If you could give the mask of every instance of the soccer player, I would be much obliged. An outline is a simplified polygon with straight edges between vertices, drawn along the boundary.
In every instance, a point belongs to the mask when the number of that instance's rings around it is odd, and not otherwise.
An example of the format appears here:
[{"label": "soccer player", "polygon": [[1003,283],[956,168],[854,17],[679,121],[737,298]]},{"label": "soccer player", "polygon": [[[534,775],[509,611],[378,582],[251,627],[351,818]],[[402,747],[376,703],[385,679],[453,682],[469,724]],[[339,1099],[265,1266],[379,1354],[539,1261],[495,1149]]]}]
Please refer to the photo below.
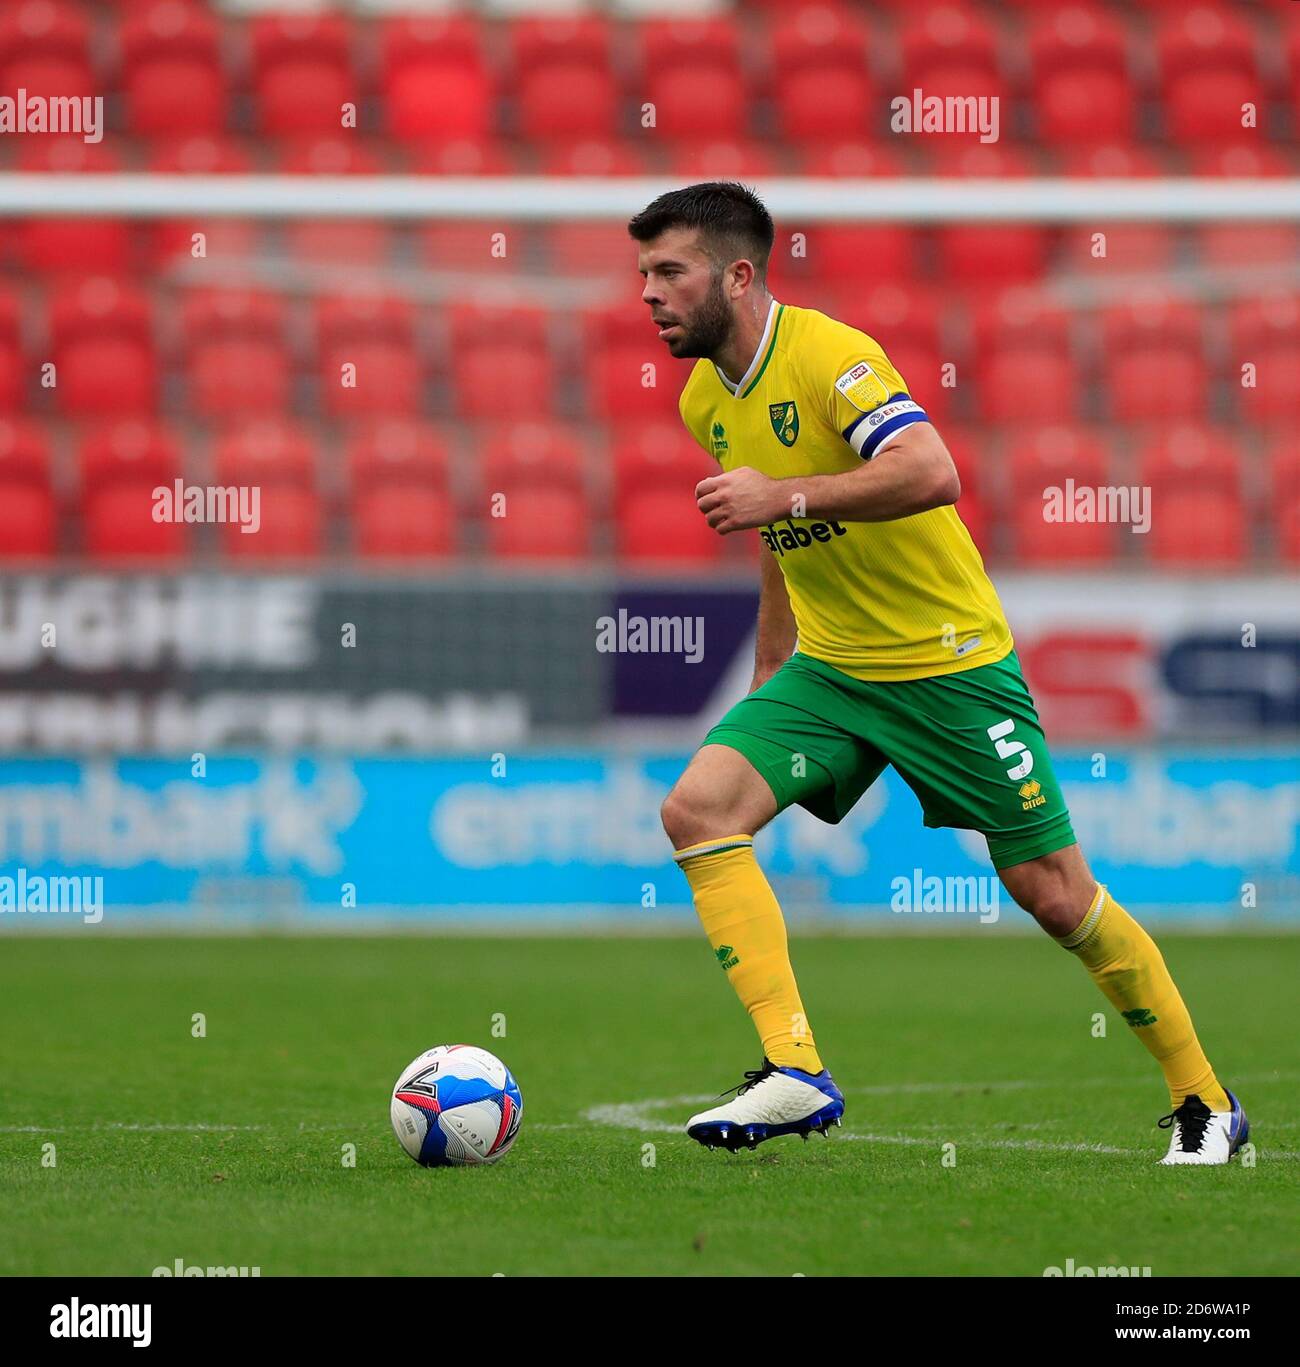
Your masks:
[{"label": "soccer player", "polygon": [[679,400],[681,416],[694,437],[723,467],[695,488],[699,511],[720,535],[758,528],[764,545],[752,690],[713,727],[663,804],[662,820],[714,951],[756,1026],[765,1055],[728,1102],[690,1118],[686,1132],[709,1147],[740,1148],[788,1133],[824,1132],[843,1115],[844,1099],[820,1056],[791,967],[782,911],[753,854],[753,835],[792,803],[833,824],[841,820],[888,764],[896,768],[921,801],[926,825],[981,831],[1003,886],[1057,944],[1074,955],[1160,1065],[1173,1108],[1159,1123],[1173,1129],[1165,1164],[1224,1164],[1247,1139],[1249,1125],[1240,1103],[1217,1080],[1162,956],[1149,935],[1091,874],[1079,848],[998,597],[958,512],[959,478],[945,444],[875,339],[817,311],[780,304],[765,285],[775,226],[760,199],[740,184],[713,181],[665,193],[629,221],[650,314],[672,356],[698,358]]}]

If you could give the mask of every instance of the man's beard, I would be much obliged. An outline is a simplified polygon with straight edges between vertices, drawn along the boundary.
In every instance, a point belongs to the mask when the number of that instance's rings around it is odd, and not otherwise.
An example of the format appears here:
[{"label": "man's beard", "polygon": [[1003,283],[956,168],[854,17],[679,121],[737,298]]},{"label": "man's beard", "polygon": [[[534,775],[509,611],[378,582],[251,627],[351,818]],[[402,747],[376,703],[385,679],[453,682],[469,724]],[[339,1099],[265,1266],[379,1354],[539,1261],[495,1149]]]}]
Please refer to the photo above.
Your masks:
[{"label": "man's beard", "polygon": [[720,351],[729,339],[733,324],[732,315],[723,294],[720,274],[713,279],[710,292],[693,315],[689,325],[681,324],[681,336],[668,342],[669,352],[676,358],[712,357]]}]

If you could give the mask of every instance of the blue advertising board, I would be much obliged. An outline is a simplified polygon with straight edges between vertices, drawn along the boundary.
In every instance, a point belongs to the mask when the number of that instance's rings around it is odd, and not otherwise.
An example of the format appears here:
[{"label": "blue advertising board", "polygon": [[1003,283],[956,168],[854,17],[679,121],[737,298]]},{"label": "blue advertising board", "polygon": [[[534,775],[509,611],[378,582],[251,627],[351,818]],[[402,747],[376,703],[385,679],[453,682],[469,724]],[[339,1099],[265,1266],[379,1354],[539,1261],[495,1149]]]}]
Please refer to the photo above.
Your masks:
[{"label": "blue advertising board", "polygon": [[[449,759],[218,759],[196,778],[187,762],[148,759],[0,760],[0,931],[46,927],[65,918],[41,914],[29,890],[59,878],[103,879],[103,926],[305,926],[519,922],[558,927],[599,919],[625,925],[694,924],[685,879],[672,864],[657,808],[688,755],[595,751]],[[1136,750],[1106,756],[1061,753],[1057,767],[1080,841],[1094,871],[1124,904],[1158,917],[1205,924],[1300,923],[1300,754],[1293,752]],[[924,829],[917,799],[889,770],[839,826],[829,826],[794,808],[758,836],[758,855],[792,914],[881,929],[897,928],[900,890],[918,894],[924,880],[991,876],[982,838],[972,832]],[[1004,896],[1004,921],[1025,920]]]}]

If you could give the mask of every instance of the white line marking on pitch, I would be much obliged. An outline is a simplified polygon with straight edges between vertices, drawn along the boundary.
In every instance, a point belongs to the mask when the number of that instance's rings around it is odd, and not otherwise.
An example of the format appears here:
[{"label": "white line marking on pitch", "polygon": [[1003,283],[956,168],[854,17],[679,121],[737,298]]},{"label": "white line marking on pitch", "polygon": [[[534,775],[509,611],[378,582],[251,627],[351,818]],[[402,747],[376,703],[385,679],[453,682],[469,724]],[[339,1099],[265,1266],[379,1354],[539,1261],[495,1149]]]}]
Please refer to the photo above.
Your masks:
[{"label": "white line marking on pitch", "polygon": [[[659,1120],[645,1113],[653,1109],[694,1106],[721,1099],[710,1094],[686,1094],[678,1096],[593,1106],[583,1112],[583,1118],[596,1124],[648,1133],[683,1134],[682,1123]],[[872,1085],[868,1087],[845,1089],[848,1095],[883,1095],[907,1093],[960,1092],[1041,1088],[1060,1086],[1117,1086],[1116,1079],[1091,1079],[1065,1083],[1055,1080],[1014,1080],[978,1083],[909,1083]],[[1055,1152],[1082,1152],[1134,1157],[1148,1156],[1149,1150],[1137,1150],[1098,1143],[1053,1141],[1034,1139],[990,1138],[972,1137],[956,1132],[960,1137],[954,1140],[967,1147]],[[931,1146],[943,1142],[943,1135],[873,1134],[842,1131],[835,1137],[851,1141],[912,1146]],[[1282,1080],[1294,1074],[1274,1073],[1236,1078],[1238,1082]],[[1300,1159],[1300,1152],[1267,1148],[1262,1151],[1268,1158]],[[1295,1124],[1284,1123],[1274,1128],[1293,1129]],[[928,1121],[921,1128],[932,1128]],[[933,1127],[943,1129],[940,1122]]]}]

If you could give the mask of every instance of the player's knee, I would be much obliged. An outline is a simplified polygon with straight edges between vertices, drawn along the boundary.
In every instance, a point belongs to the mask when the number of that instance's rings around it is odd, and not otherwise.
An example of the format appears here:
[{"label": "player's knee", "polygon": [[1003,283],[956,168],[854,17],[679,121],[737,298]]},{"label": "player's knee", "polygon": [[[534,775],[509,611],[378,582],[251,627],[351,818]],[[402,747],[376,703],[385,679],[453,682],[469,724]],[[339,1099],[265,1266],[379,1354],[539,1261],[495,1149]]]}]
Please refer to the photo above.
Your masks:
[{"label": "player's knee", "polygon": [[1069,935],[1077,926],[1087,908],[1079,906],[1071,888],[1059,880],[1044,880],[1021,897],[1021,904],[1024,908],[1048,934],[1058,937]]},{"label": "player's knee", "polygon": [[679,785],[672,790],[665,799],[660,810],[661,821],[665,832],[675,849],[680,849],[708,836],[696,836],[701,820],[701,804],[694,800],[688,791],[683,791]]},{"label": "player's knee", "polygon": [[676,850],[717,836],[733,834],[739,829],[735,824],[737,818],[728,811],[725,805],[714,799],[709,799],[699,787],[678,785],[669,794],[661,806],[661,819],[665,832]]}]

